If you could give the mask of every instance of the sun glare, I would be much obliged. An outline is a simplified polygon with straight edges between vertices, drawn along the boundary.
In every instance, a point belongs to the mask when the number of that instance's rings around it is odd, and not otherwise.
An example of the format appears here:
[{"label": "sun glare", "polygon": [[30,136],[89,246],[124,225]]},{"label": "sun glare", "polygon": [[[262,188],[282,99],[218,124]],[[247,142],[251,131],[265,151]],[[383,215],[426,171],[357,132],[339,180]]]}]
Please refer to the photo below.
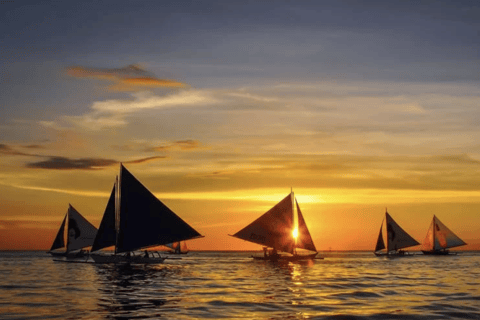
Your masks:
[{"label": "sun glare", "polygon": [[297,239],[298,235],[298,230],[296,227],[292,232],[293,238],[296,239]]}]

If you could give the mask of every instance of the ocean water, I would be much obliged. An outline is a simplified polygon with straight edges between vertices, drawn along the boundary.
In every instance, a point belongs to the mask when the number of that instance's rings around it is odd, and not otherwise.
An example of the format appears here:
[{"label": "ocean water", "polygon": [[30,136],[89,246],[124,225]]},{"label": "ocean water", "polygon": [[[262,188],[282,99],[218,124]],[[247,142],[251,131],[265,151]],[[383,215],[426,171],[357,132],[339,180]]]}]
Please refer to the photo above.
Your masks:
[{"label": "ocean water", "polygon": [[193,252],[179,260],[166,260],[164,264],[155,265],[121,266],[56,262],[44,252],[0,252],[0,319],[371,319],[480,319],[480,252],[464,252],[455,256],[418,256],[398,258],[379,258],[368,252],[324,253],[325,259],[307,263],[278,263],[252,260],[248,252]]}]

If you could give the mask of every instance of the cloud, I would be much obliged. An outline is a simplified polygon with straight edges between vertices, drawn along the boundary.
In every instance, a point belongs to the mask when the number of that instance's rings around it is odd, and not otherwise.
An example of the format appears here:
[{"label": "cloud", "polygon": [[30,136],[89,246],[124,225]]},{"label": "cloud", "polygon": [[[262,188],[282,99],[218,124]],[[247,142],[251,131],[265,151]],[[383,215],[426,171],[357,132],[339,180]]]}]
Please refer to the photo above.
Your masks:
[{"label": "cloud", "polygon": [[94,102],[91,107],[91,111],[81,116],[65,116],[56,121],[40,121],[39,123],[46,127],[62,129],[67,127],[60,122],[66,122],[90,130],[97,130],[124,126],[128,124],[126,120],[127,116],[142,110],[155,109],[161,109],[181,107],[196,107],[216,103],[217,101],[210,91],[192,90],[186,90],[172,94],[161,96],[146,92],[139,92],[131,94],[132,99],[124,100],[116,99]]},{"label": "cloud", "polygon": [[247,154],[295,153],[379,155],[404,154],[480,153],[478,142],[480,135],[477,124],[479,119],[476,103],[480,90],[471,86],[438,84],[430,83],[425,84],[323,81],[315,82],[268,84],[247,87],[218,89],[190,89],[163,95],[142,92],[130,93],[130,99],[112,99],[94,102],[86,113],[75,116],[64,116],[43,125],[57,128],[76,127],[78,132],[89,131],[88,134],[95,135],[97,130],[122,128],[121,132],[112,129],[99,139],[110,133],[133,136],[138,140],[151,141],[161,136],[167,142],[150,142],[138,147],[135,151],[164,152],[175,150],[198,150],[199,146],[192,143],[181,145],[167,140],[187,137],[200,140],[212,148],[219,146],[234,149]]},{"label": "cloud", "polygon": [[66,68],[66,73],[71,76],[79,78],[93,78],[104,79],[115,82],[110,88],[110,90],[119,91],[132,91],[143,90],[146,88],[157,88],[161,87],[166,88],[176,88],[185,87],[185,84],[172,80],[157,78],[150,73],[136,65],[130,65],[123,68],[115,68],[111,69],[107,68],[91,68],[79,66],[74,66]]},{"label": "cloud", "polygon": [[80,189],[71,189],[71,190],[63,188],[62,189],[58,188],[54,188],[38,186],[26,185],[15,184],[7,183],[0,181],[0,185],[2,185],[25,190],[31,190],[48,192],[52,192],[71,195],[89,197],[107,197],[109,194],[109,192],[89,190],[85,191]]},{"label": "cloud", "polygon": [[136,164],[148,162],[160,159],[164,159],[168,157],[162,156],[151,156],[153,157],[149,157],[135,160],[127,161],[126,161],[122,163],[131,164]]},{"label": "cloud", "polygon": [[[120,161],[112,159],[94,158],[87,158],[73,159],[66,157],[46,155],[33,154],[20,152],[5,144],[0,144],[0,155],[15,155],[40,158],[47,158],[47,160],[27,163],[25,166],[28,168],[60,170],[95,170],[107,167],[120,163]],[[123,163],[138,164],[165,158],[167,156],[152,156],[149,157],[126,161]],[[198,142],[187,140],[185,141],[179,141],[175,143],[180,145],[180,149],[187,149],[194,148]],[[38,149],[42,149],[43,147],[39,145],[29,145],[25,148]]]},{"label": "cloud", "polygon": [[31,145],[27,145],[23,146],[24,148],[31,149],[45,149],[45,146],[43,145],[33,144],[29,144]]},{"label": "cloud", "polygon": [[90,158],[75,159],[71,159],[64,157],[50,157],[48,160],[30,163],[27,164],[26,167],[31,168],[51,169],[60,170],[70,170],[74,169],[83,170],[98,169],[106,167],[111,166],[118,163],[118,161],[110,159]]},{"label": "cloud", "polygon": [[13,148],[5,144],[0,144],[0,155],[12,155],[29,156],[38,157],[39,155],[25,153],[23,152],[17,151]]},{"label": "cloud", "polygon": [[178,140],[180,141],[175,141],[172,143],[154,147],[146,151],[160,151],[177,150],[188,151],[195,150],[200,148],[200,142],[195,140]]},{"label": "cloud", "polygon": [[[113,159],[92,158],[88,158],[72,159],[65,157],[51,156],[45,161],[34,162],[26,164],[26,168],[46,169],[57,170],[96,170],[101,169],[112,166],[121,162]],[[122,163],[134,164],[138,164],[160,159],[167,158],[163,156],[154,156],[150,157],[127,161]]]},{"label": "cloud", "polygon": [[8,146],[4,144],[0,144],[0,154],[11,155],[24,155],[20,152],[16,151],[9,146]]}]

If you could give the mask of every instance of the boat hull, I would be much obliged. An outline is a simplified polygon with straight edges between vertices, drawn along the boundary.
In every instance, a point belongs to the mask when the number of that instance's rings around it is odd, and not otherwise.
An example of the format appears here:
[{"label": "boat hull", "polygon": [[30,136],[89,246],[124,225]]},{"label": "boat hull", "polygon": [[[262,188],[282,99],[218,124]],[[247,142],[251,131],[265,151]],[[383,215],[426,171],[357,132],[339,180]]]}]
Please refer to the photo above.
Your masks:
[{"label": "boat hull", "polygon": [[403,251],[401,252],[397,252],[391,253],[393,252],[388,253],[382,252],[374,252],[375,255],[379,257],[410,257],[416,255],[411,253],[410,253]]},{"label": "boat hull", "polygon": [[91,257],[95,263],[99,263],[106,264],[104,263],[123,264],[160,264],[164,262],[165,258],[161,257],[153,257],[135,256],[119,255],[111,254],[113,255],[99,254],[90,254],[90,258]]}]

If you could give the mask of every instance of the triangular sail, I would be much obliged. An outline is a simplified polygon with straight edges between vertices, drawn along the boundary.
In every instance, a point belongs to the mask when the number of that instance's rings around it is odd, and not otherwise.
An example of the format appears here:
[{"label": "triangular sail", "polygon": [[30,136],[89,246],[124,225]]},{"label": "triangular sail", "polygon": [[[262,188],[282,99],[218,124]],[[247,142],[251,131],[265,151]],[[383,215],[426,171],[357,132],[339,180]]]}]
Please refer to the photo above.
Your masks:
[{"label": "triangular sail", "polygon": [[65,247],[64,235],[64,231],[67,218],[67,214],[68,215],[67,213],[64,218],[62,223],[50,250],[51,251],[61,248]]},{"label": "triangular sail", "polygon": [[375,250],[375,252],[385,249],[385,243],[384,243],[382,230],[383,228],[383,222],[382,220],[382,224],[380,228],[379,234],[376,245]]},{"label": "triangular sail", "polygon": [[118,202],[120,206],[119,211],[119,228],[117,236],[116,253],[131,251],[151,246],[162,245],[173,242],[201,237],[201,235],[166,206],[159,200],[147,189],[127,170],[121,165],[119,189],[120,196]]},{"label": "triangular sail", "polygon": [[304,219],[297,201],[295,199],[298,217],[298,236],[297,240],[296,245],[297,248],[304,249],[312,251],[317,251],[311,236]]},{"label": "triangular sail", "polygon": [[92,245],[96,235],[97,229],[89,222],[75,209],[70,205],[68,213],[68,221],[67,244],[67,252],[84,248]]},{"label": "triangular sail", "polygon": [[[434,229],[435,227],[435,217],[434,217],[427,232],[427,234],[424,240],[422,245],[422,249],[428,251],[434,251],[435,249]],[[437,250],[441,248],[439,247],[438,247]]]},{"label": "triangular sail", "polygon": [[434,216],[426,237],[424,241],[423,249],[432,251],[446,249],[464,245],[467,245],[464,241],[457,236],[449,229],[435,216]]},{"label": "triangular sail", "polygon": [[115,217],[115,196],[116,188],[114,184],[114,186],[109,199],[101,222],[91,250],[93,252],[107,247],[114,246],[116,243]]},{"label": "triangular sail", "polygon": [[293,230],[293,216],[292,195],[290,194],[268,211],[250,224],[232,236],[248,241],[276,249],[276,250],[285,252],[292,253],[295,245],[292,232]]},{"label": "triangular sail", "polygon": [[182,241],[180,242],[169,243],[165,245],[165,246],[171,249],[176,253],[188,252],[188,249],[185,241]]},{"label": "triangular sail", "polygon": [[397,250],[408,247],[420,244],[414,239],[399,226],[387,212],[386,213],[387,235],[387,251]]}]

